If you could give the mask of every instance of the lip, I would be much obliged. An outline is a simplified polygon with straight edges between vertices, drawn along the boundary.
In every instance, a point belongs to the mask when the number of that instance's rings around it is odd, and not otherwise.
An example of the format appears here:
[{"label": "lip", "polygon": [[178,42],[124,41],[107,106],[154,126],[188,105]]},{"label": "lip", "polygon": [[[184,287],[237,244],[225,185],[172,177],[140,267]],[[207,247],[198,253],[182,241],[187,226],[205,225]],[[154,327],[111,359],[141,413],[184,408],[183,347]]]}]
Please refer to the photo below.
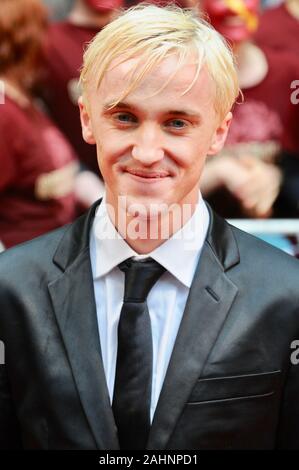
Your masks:
[{"label": "lip", "polygon": [[163,171],[159,172],[155,171],[147,171],[131,169],[130,170],[126,170],[126,171],[129,175],[135,179],[139,180],[146,182],[156,182],[164,180],[169,177],[170,177],[170,173]]}]

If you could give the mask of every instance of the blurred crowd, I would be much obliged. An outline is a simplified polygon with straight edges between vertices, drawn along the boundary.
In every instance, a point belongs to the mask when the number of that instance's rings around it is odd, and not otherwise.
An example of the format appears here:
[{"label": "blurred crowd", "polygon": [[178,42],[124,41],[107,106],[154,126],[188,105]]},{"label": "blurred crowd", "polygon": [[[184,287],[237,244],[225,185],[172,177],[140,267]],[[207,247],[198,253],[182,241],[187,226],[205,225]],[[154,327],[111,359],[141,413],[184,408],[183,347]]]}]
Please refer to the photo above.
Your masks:
[{"label": "blurred crowd", "polygon": [[[111,0],[0,0],[0,242],[7,248],[37,236],[71,221],[104,193],[104,186],[98,167],[95,146],[86,144],[82,137],[77,101],[80,93],[78,82],[84,47],[101,29],[117,15],[118,10],[133,5],[135,1]],[[218,156],[208,158],[201,180],[201,189],[204,196],[218,213],[227,218],[299,218],[299,0],[287,0],[282,3],[276,0],[180,0],[179,6],[198,9],[229,42],[235,54],[242,93],[233,110],[234,116],[225,148]]]}]

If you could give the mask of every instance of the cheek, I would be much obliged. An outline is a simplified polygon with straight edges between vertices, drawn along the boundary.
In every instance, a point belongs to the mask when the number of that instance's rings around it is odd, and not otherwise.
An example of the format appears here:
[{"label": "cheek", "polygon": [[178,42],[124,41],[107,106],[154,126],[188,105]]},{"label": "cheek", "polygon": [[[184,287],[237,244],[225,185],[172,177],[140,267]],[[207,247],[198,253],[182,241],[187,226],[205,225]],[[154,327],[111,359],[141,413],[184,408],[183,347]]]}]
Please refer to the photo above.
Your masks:
[{"label": "cheek", "polygon": [[[188,148],[185,153],[181,153],[182,157],[179,162],[177,159],[178,168],[181,170],[179,171],[184,187],[193,187],[198,181],[203,170],[204,165],[205,161],[206,150],[199,145]],[[187,154],[190,157],[185,158]]]},{"label": "cheek", "polygon": [[105,138],[97,140],[97,157],[99,168],[104,179],[108,182],[114,180],[117,175],[117,171],[119,162],[123,154],[122,149],[117,143],[117,139],[108,139]]},{"label": "cheek", "polygon": [[105,123],[99,121],[95,127],[97,130],[95,134],[97,149],[101,154],[105,154],[111,158],[116,155],[120,155],[126,152],[130,142],[129,134],[125,133],[113,128]]},{"label": "cheek", "polygon": [[108,135],[110,134],[103,129],[103,132],[97,134],[96,139],[96,144],[97,150],[98,160],[108,162],[113,159],[113,156],[119,152],[119,147],[117,144],[118,140]]},{"label": "cheek", "polygon": [[111,152],[106,142],[105,139],[101,139],[99,138],[96,143],[97,151],[97,158],[99,167],[101,172],[104,177],[111,165],[111,161],[110,163],[111,157],[110,158]]},{"label": "cheek", "polygon": [[204,126],[201,130],[190,142],[189,148],[186,150],[185,154],[192,156],[191,161],[191,166],[198,167],[202,165],[209,150],[213,141],[214,131],[214,126],[212,122]]}]

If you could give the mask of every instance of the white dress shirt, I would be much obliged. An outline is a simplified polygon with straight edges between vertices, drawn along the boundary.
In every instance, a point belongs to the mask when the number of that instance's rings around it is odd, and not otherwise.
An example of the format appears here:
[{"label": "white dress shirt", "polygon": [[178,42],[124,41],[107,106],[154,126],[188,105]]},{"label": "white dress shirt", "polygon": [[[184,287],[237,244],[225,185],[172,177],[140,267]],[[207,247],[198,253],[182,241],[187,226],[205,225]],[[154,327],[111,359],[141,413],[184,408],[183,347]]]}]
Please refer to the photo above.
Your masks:
[{"label": "white dress shirt", "polygon": [[[152,288],[148,296],[147,301],[152,328],[153,350],[153,368],[151,406],[150,415],[152,421],[182,317],[190,288],[206,235],[209,223],[209,212],[200,194],[195,211],[190,219],[175,235],[168,239],[146,256],[152,258],[162,265],[167,270]],[[112,404],[114,386],[117,352],[117,331],[124,293],[124,274],[117,266],[129,257],[144,258],[144,255],[138,255],[117,232],[108,215],[104,196],[103,200],[96,213],[90,236],[90,252],[101,349],[103,362],[110,399]]]}]

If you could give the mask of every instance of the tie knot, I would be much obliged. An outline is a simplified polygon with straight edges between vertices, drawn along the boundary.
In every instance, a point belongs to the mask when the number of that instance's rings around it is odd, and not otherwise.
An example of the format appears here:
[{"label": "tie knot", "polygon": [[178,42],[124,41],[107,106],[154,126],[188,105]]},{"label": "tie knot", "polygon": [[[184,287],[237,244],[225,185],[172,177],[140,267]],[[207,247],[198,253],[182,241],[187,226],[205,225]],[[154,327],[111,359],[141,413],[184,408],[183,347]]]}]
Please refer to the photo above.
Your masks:
[{"label": "tie knot", "polygon": [[136,261],[130,258],[119,264],[119,269],[125,273],[125,285],[124,302],[145,302],[148,295],[151,289],[165,270],[165,268],[151,258]]}]

